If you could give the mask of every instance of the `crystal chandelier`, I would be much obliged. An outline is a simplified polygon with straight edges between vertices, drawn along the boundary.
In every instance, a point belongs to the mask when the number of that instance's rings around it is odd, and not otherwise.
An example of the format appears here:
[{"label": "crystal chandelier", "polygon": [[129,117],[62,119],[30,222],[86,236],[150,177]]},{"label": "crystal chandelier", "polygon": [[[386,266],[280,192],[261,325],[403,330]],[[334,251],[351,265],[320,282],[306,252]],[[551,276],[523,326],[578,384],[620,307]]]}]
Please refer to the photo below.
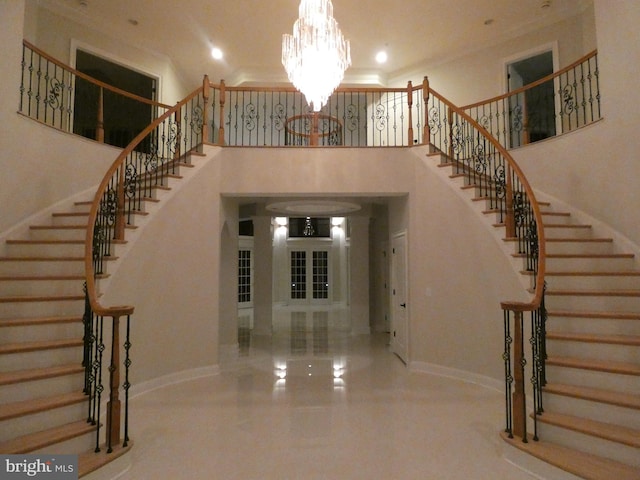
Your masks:
[{"label": "crystal chandelier", "polygon": [[299,8],[299,17],[294,24],[292,36],[284,33],[282,47],[282,61],[289,79],[298,90],[305,95],[307,101],[314,111],[319,111],[326,103],[329,97],[342,81],[346,69],[351,65],[350,44],[344,37],[333,15],[333,6],[331,0],[301,0]]}]

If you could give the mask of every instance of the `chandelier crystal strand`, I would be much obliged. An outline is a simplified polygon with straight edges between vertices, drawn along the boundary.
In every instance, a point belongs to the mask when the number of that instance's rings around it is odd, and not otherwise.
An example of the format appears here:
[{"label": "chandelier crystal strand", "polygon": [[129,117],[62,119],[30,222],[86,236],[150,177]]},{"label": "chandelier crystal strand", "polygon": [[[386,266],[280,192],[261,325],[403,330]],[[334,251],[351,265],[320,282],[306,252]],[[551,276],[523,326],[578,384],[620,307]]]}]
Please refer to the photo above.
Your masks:
[{"label": "chandelier crystal strand", "polygon": [[346,69],[351,65],[350,44],[344,37],[333,15],[333,6],[331,0],[301,0],[299,8],[299,17],[294,24],[292,35],[284,34],[282,45],[282,62],[289,79],[298,90],[305,95],[307,101],[314,111],[320,111],[332,93],[341,83]]}]

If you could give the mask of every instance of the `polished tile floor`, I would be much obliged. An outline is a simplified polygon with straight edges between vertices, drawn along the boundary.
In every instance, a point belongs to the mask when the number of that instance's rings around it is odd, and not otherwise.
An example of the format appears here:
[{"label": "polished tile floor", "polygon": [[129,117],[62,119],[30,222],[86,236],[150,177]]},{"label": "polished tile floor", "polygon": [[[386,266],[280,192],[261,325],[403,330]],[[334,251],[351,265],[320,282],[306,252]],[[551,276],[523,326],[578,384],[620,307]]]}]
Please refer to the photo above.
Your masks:
[{"label": "polished tile floor", "polygon": [[191,479],[313,479],[530,480],[536,478],[505,459],[506,444],[498,436],[503,423],[503,396],[500,392],[449,378],[410,372],[396,356],[389,352],[386,335],[351,336],[333,328],[325,316],[312,312],[292,312],[289,329],[281,328],[271,337],[253,337],[249,331],[240,331],[240,351],[237,359],[222,366],[220,374],[168,386],[132,399],[131,433],[135,445],[130,457],[130,467],[119,477],[126,480]]}]

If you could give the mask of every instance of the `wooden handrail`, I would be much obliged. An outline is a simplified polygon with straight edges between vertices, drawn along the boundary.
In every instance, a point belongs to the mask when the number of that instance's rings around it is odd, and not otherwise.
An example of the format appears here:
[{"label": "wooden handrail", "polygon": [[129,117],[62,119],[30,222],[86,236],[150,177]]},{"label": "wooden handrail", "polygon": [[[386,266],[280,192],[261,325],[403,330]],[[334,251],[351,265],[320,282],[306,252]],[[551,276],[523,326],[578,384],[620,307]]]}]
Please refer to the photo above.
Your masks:
[{"label": "wooden handrail", "polygon": [[505,148],[483,127],[460,108],[454,105],[444,97],[432,89],[428,91],[443,103],[449,107],[450,111],[455,112],[476,129],[486,138],[504,158],[510,168],[519,179],[530,201],[533,212],[536,222],[536,227],[538,242],[538,267],[535,285],[535,293],[533,298],[529,302],[509,301],[500,302],[502,309],[517,312],[533,311],[539,308],[543,297],[545,277],[545,265],[546,261],[545,238],[542,217],[539,204],[529,183],[521,169]]},{"label": "wooden handrail", "polygon": [[118,88],[96,79],[65,64],[57,60],[46,53],[26,40],[23,40],[23,44],[50,62],[71,73],[76,76],[96,85],[101,88],[146,104],[159,107],[166,109],[171,108],[171,106],[139,96]]},{"label": "wooden handrail", "polygon": [[568,66],[556,72],[554,72],[542,78],[524,86],[501,95],[478,102],[461,107],[459,108],[462,110],[466,110],[502,100],[514,95],[522,93],[557,77],[571,70],[579,65],[595,56],[597,54],[597,50],[593,50],[593,51],[584,56]]},{"label": "wooden handrail", "polygon": [[118,317],[133,314],[134,306],[117,306],[105,307],[100,303],[96,289],[94,263],[93,265],[94,228],[101,200],[106,189],[113,176],[132,152],[145,138],[149,134],[164,121],[176,112],[180,110],[184,105],[203,91],[202,86],[195,90],[181,101],[169,109],[161,116],[156,119],[133,139],[125,149],[119,155],[107,171],[98,187],[90,209],[85,240],[85,251],[84,258],[87,293],[91,308],[95,314],[101,316]]}]

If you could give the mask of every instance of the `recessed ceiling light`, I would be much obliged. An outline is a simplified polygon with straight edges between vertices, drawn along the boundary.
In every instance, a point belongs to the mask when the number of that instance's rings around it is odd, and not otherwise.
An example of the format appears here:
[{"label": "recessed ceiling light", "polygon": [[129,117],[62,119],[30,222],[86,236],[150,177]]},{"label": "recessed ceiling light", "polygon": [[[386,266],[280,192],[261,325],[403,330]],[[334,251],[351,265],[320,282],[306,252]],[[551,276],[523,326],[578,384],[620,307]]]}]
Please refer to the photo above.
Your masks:
[{"label": "recessed ceiling light", "polygon": [[388,60],[388,56],[386,52],[387,51],[381,51],[377,53],[375,58],[378,63],[384,63]]},{"label": "recessed ceiling light", "polygon": [[223,53],[221,49],[216,47],[215,47],[211,49],[211,55],[214,59],[219,60],[223,58]]}]

